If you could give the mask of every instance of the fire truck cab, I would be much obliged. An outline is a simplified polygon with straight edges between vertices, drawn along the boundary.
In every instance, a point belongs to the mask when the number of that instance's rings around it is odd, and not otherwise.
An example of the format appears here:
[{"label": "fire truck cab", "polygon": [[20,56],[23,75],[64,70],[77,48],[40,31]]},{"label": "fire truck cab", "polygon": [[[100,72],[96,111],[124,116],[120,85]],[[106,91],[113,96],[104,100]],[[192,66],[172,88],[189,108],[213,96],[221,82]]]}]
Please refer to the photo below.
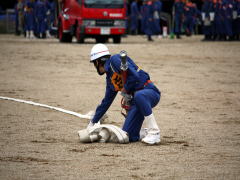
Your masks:
[{"label": "fire truck cab", "polygon": [[84,43],[85,38],[95,38],[97,43],[105,43],[109,38],[113,38],[114,43],[121,43],[121,35],[125,34],[126,26],[126,5],[123,0],[58,0],[56,8],[57,8],[57,17],[55,21],[55,26],[57,30],[57,36],[61,42],[71,42],[74,35],[79,43]]}]

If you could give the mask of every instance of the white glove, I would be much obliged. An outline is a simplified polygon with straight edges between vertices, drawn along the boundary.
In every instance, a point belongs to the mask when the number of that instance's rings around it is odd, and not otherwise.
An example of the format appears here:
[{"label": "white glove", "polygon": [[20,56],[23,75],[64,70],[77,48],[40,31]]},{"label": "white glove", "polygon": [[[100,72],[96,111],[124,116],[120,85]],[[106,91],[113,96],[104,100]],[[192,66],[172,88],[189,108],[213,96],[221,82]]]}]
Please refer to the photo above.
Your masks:
[{"label": "white glove", "polygon": [[130,100],[134,97],[133,96],[124,92],[121,92],[121,94],[126,102],[132,101]]},{"label": "white glove", "polygon": [[46,15],[50,15],[51,13],[49,9],[46,13]]}]

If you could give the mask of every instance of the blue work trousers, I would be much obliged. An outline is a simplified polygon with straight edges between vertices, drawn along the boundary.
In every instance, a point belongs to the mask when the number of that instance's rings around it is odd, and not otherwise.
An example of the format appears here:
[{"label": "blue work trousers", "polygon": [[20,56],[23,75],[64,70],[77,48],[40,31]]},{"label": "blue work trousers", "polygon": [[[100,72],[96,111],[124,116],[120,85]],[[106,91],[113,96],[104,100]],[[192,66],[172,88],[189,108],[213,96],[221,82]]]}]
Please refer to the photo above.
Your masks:
[{"label": "blue work trousers", "polygon": [[[152,83],[148,85],[143,89],[135,92],[132,104],[124,123],[123,128],[123,130],[127,132],[129,136],[129,140],[130,142],[134,142],[139,140],[139,133],[145,116],[149,116],[152,112],[152,108],[156,106],[160,100],[161,94],[159,90],[158,90]],[[150,86],[152,88],[147,88]]]},{"label": "blue work trousers", "polygon": [[38,29],[38,33],[45,33],[46,29],[46,19],[41,17],[39,18],[37,18]]},{"label": "blue work trousers", "polygon": [[25,24],[26,22],[25,27],[28,32],[29,31],[33,31],[34,29],[34,17],[33,13],[27,13],[25,16],[26,19]]}]

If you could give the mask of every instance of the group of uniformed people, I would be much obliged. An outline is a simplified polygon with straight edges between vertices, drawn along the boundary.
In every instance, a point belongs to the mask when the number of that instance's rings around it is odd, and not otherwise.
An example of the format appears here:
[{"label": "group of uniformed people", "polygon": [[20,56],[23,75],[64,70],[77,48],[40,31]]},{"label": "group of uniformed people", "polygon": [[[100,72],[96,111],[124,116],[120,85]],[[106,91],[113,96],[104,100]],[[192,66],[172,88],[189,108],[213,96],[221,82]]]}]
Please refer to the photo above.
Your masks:
[{"label": "group of uniformed people", "polygon": [[[162,11],[162,2],[159,0],[143,0],[140,9],[138,5],[139,2],[140,1],[136,0],[131,3],[130,16],[130,31],[132,34],[136,34],[136,32],[139,28],[139,22],[141,22],[140,25],[141,32],[147,35],[149,41],[152,41],[151,35],[158,35],[162,33],[163,33],[160,20],[160,15]],[[196,4],[182,0],[175,0],[175,2],[173,6],[173,11],[172,11],[174,26],[173,24],[174,29],[170,30],[171,31],[176,34],[176,38],[180,38],[180,34],[182,33],[183,28],[187,35],[191,35],[193,33],[195,25],[197,24],[198,20],[198,18],[201,14],[199,10],[197,8]]]},{"label": "group of uniformed people", "polygon": [[[197,25],[202,25],[202,31],[204,35],[204,40],[239,40],[240,28],[240,0],[203,0],[202,8],[198,9],[197,5],[189,0],[175,0],[172,10],[172,24],[173,28],[168,31],[175,34],[177,38],[181,38],[181,34],[185,34],[188,36],[192,35],[195,32]],[[136,34],[138,29],[143,33],[147,35],[149,41],[152,41],[151,35],[159,35],[162,31],[162,27],[160,27],[160,14],[162,10],[162,2],[159,0],[142,0],[140,3],[139,0],[134,0],[130,6],[130,34]],[[139,8],[139,3],[141,5]]]},{"label": "group of uniformed people", "polygon": [[227,40],[231,41],[232,40],[239,40],[240,36],[240,0],[205,0],[202,9],[202,10],[203,32],[205,36],[204,40],[206,41],[217,40],[223,40],[223,41]]},{"label": "group of uniformed people", "polygon": [[195,3],[193,3],[190,1],[179,0],[175,0],[173,7],[173,20],[174,28],[173,32],[175,33],[177,38],[181,38],[180,36],[182,33],[183,32],[188,36],[192,35],[194,31],[194,27],[199,23],[200,16],[201,14]]},{"label": "group of uniformed people", "polygon": [[54,1],[48,0],[18,0],[18,1],[15,7],[16,19],[16,33],[19,34],[23,34],[28,38],[33,38],[37,37],[40,38],[51,37],[50,31],[50,27],[53,22],[55,18],[55,5]]},{"label": "group of uniformed people", "polygon": [[[138,32],[139,26],[140,25],[141,25],[141,32],[147,35],[149,41],[153,41],[152,36],[153,34],[158,35],[161,33],[160,20],[160,14],[162,10],[162,2],[159,0],[143,0],[142,5],[139,9],[138,2],[140,0],[135,0],[131,3],[130,10],[131,14],[130,15],[130,30],[131,34],[135,34]],[[142,23],[139,24],[139,21],[140,22]]]},{"label": "group of uniformed people", "polygon": [[[168,31],[175,34],[177,38],[181,38],[180,36],[183,32],[188,36],[193,34],[197,24],[202,24],[202,28],[204,36],[204,40],[239,40],[240,36],[240,0],[204,0],[201,10],[198,9],[195,3],[193,3],[189,0],[175,0],[172,10],[172,22],[173,28]],[[50,31],[51,24],[53,24],[55,17],[55,4],[53,0],[18,0],[18,1],[15,7],[16,15],[16,30],[17,34],[23,33],[28,38],[32,38],[37,37],[42,38],[51,36]],[[163,34],[160,19],[160,15],[162,11],[162,4],[161,0],[133,0],[130,5],[130,12],[129,16],[130,22],[129,29],[131,34],[141,33],[138,30],[147,35],[148,41],[153,41],[152,35],[158,35]]]}]

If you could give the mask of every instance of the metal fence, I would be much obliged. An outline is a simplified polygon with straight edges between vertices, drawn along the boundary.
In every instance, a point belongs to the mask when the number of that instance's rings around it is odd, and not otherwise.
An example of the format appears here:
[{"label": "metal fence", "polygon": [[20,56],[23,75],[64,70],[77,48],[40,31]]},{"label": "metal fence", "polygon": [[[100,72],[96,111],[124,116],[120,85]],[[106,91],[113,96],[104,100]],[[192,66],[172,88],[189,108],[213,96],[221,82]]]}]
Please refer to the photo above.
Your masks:
[{"label": "metal fence", "polygon": [[14,9],[8,9],[5,11],[0,12],[0,33],[15,33],[15,13]]}]

